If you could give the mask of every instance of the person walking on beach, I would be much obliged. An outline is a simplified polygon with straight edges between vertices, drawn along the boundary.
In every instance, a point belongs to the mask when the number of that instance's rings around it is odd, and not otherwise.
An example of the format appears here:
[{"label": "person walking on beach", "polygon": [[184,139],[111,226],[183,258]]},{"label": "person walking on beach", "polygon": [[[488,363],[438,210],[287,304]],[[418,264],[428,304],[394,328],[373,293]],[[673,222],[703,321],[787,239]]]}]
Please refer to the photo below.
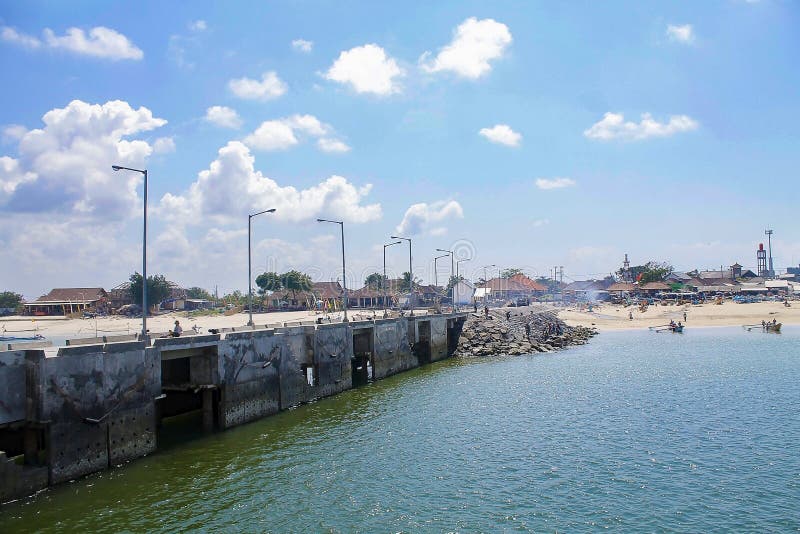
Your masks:
[{"label": "person walking on beach", "polygon": [[629,311],[629,320],[633,320],[633,318],[632,311]]},{"label": "person walking on beach", "polygon": [[484,308],[485,318],[487,318],[488,320],[489,314],[489,310],[488,306],[485,306]]},{"label": "person walking on beach", "polygon": [[685,311],[683,312],[684,322],[686,322],[687,318],[687,314]]}]

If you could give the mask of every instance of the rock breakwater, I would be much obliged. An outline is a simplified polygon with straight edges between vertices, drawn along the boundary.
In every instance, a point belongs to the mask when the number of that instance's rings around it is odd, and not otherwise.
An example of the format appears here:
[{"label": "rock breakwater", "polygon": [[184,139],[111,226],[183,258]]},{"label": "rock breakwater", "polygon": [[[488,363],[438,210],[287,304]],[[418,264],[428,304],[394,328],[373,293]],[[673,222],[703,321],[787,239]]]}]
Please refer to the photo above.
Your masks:
[{"label": "rock breakwater", "polygon": [[528,307],[526,308],[504,308],[490,310],[488,316],[483,313],[476,313],[469,315],[464,325],[455,354],[456,357],[476,357],[494,355],[517,355],[550,352],[576,345],[582,345],[598,333],[596,329],[578,326],[573,328],[560,320],[554,312]]}]

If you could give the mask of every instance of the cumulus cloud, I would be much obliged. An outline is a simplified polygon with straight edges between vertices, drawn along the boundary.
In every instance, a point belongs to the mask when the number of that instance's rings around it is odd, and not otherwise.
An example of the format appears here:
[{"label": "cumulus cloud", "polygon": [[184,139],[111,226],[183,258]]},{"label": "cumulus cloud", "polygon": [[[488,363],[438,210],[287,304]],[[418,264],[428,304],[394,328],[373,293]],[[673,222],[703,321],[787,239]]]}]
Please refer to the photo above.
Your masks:
[{"label": "cumulus cloud", "polygon": [[573,179],[564,177],[551,178],[553,179],[541,178],[537,179],[535,183],[538,188],[544,190],[548,190],[564,188],[571,187],[576,185],[576,183]]},{"label": "cumulus cloud", "polygon": [[192,31],[199,32],[205,31],[207,29],[207,25],[206,21],[202,20],[195,20],[197,21],[192,21],[188,24],[188,28]]},{"label": "cumulus cloud", "polygon": [[492,19],[486,19],[478,20],[475,16],[467,19],[455,29],[452,41],[440,50],[434,58],[430,58],[430,52],[424,52],[419,62],[424,71],[433,73],[447,71],[452,72],[459,76],[470,79],[477,79],[489,73],[492,67],[490,62],[503,56],[505,51],[512,41],[512,36],[507,26]]},{"label": "cumulus cloud", "polygon": [[198,224],[207,218],[222,224],[241,221],[242,214],[273,208],[278,210],[273,216],[280,220],[292,222],[304,221],[323,216],[339,218],[351,222],[362,223],[380,219],[382,212],[380,204],[363,204],[371,189],[370,183],[358,188],[343,177],[334,175],[318,184],[301,191],[291,186],[281,186],[255,169],[255,159],[246,145],[237,141],[232,141],[220,149],[217,157],[206,170],[200,172],[197,179],[183,194],[175,195],[168,193],[162,197],[158,211],[163,217],[180,224]]},{"label": "cumulus cloud", "polygon": [[264,101],[277,98],[281,96],[287,92],[288,87],[278,76],[273,70],[263,73],[260,81],[244,77],[242,78],[230,80],[228,85],[233,94],[238,97],[244,99]]},{"label": "cumulus cloud", "polygon": [[479,132],[479,134],[494,143],[514,147],[519,146],[522,136],[518,133],[513,131],[508,125],[503,124],[499,124],[489,128],[482,128]]},{"label": "cumulus cloud", "polygon": [[318,148],[324,152],[333,153],[345,153],[350,151],[352,149],[348,145],[341,141],[336,139],[322,138],[317,141]]},{"label": "cumulus cloud", "polygon": [[667,25],[666,35],[670,41],[687,44],[691,44],[695,39],[692,26],[691,24],[687,24],[683,25]]},{"label": "cumulus cloud", "polygon": [[217,126],[225,128],[236,129],[240,128],[242,125],[242,120],[238,114],[234,109],[224,106],[214,106],[207,108],[204,120]]},{"label": "cumulus cloud", "polygon": [[176,146],[173,137],[162,137],[155,140],[153,144],[153,152],[157,154],[162,154],[171,153],[176,150]]},{"label": "cumulus cloud", "polygon": [[292,48],[298,51],[305,53],[309,53],[312,51],[314,42],[302,39],[296,39],[291,42]]},{"label": "cumulus cloud", "polygon": [[72,27],[67,29],[64,35],[58,36],[49,27],[43,30],[42,39],[19,32],[13,28],[3,27],[0,33],[0,38],[8,42],[34,49],[44,47],[52,49],[62,49],[76,54],[114,60],[121,60],[125,59],[136,60],[142,59],[144,55],[142,50],[137,47],[124,35],[110,28],[99,26],[90,29],[87,34],[83,29]]},{"label": "cumulus cloud", "polygon": [[629,121],[625,123],[624,114],[607,112],[600,121],[584,131],[584,136],[591,139],[606,140],[618,139],[627,140],[641,140],[653,137],[667,137],[679,133],[695,130],[699,127],[699,123],[687,115],[672,115],[666,123],[661,123],[652,118],[651,114],[645,113],[641,115],[641,121],[637,123]]},{"label": "cumulus cloud", "polygon": [[44,127],[27,131],[19,138],[16,159],[5,155],[0,172],[0,189],[4,198],[0,198],[0,211],[33,212],[60,211],[88,216],[130,213],[140,203],[136,188],[142,179],[138,173],[113,173],[110,168],[111,163],[141,169],[155,149],[147,141],[129,137],[164,126],[167,121],[153,116],[149,109],[142,107],[134,109],[125,101],[110,101],[101,105],[74,100],[65,107],[51,110],[43,116]]},{"label": "cumulus cloud", "polygon": [[383,48],[375,44],[366,44],[346,51],[342,51],[336,60],[324,75],[326,79],[349,85],[358,93],[367,93],[384,96],[400,92],[399,79],[405,75],[404,71],[395,60],[387,55]]},{"label": "cumulus cloud", "polygon": [[446,229],[440,226],[443,221],[455,218],[463,218],[463,209],[457,201],[451,200],[449,201],[439,201],[431,203],[419,203],[411,205],[406,211],[401,223],[396,227],[396,231],[400,234],[405,235],[418,235],[423,233],[427,233],[433,235],[440,235],[446,232]]},{"label": "cumulus cloud", "polygon": [[297,114],[280,119],[265,121],[252,133],[243,139],[244,143],[253,149],[267,151],[285,150],[297,145],[305,138],[319,138],[317,145],[319,149],[328,152],[346,152],[351,148],[341,141],[329,137],[325,137],[335,132],[330,125],[323,123],[312,115],[301,115]]}]

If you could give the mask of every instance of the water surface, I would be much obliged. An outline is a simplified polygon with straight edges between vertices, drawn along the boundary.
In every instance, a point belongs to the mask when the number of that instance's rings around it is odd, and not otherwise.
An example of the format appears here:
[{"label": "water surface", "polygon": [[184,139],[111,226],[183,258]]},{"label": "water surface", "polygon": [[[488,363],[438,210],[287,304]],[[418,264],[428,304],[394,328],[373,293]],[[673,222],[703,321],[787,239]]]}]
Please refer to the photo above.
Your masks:
[{"label": "water surface", "polygon": [[120,468],[44,491],[36,497],[0,508],[2,531],[282,531],[352,532],[621,530],[628,531],[798,531],[800,521],[800,330],[788,328],[781,336],[727,329],[689,329],[684,335],[641,332],[603,333],[587,345],[555,354],[438,363],[228,431],[181,443],[171,439],[160,452]]}]

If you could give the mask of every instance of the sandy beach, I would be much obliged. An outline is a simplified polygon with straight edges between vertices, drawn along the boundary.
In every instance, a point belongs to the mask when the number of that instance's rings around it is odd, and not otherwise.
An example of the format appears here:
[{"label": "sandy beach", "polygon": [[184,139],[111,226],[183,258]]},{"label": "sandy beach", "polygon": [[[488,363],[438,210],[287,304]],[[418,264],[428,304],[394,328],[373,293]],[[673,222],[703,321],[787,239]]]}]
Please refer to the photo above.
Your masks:
[{"label": "sandy beach", "polygon": [[[766,302],[743,304],[726,301],[720,305],[709,303],[697,305],[686,305],[650,306],[642,314],[637,306],[625,306],[606,303],[598,306],[593,306],[593,312],[582,311],[575,307],[559,310],[559,317],[571,325],[593,326],[601,331],[638,329],[667,324],[671,320],[680,321],[688,327],[739,326],[747,324],[756,324],[764,320],[776,320],[786,325],[800,325],[800,302],[793,302],[791,307],[785,307],[782,302]],[[629,319],[629,313],[633,314],[633,319]]]}]

